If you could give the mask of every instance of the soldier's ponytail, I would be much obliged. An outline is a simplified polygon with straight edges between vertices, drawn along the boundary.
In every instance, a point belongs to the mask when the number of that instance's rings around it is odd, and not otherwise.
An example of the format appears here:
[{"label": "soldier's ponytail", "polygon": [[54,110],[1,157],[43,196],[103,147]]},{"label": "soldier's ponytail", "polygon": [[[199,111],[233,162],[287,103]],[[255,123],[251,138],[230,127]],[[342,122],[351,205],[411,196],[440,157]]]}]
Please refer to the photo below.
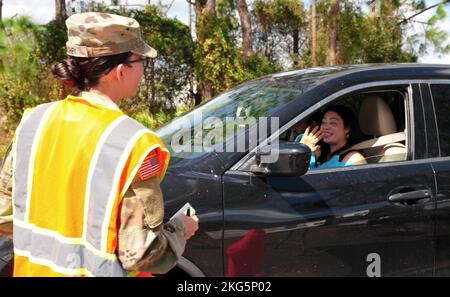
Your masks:
[{"label": "soldier's ponytail", "polygon": [[89,57],[91,58],[69,56],[61,62],[54,64],[51,68],[52,73],[56,78],[64,83],[67,87],[82,91],[86,91],[98,84],[99,80],[102,76],[107,74],[116,66],[125,62],[131,54],[130,52],[101,57]]}]

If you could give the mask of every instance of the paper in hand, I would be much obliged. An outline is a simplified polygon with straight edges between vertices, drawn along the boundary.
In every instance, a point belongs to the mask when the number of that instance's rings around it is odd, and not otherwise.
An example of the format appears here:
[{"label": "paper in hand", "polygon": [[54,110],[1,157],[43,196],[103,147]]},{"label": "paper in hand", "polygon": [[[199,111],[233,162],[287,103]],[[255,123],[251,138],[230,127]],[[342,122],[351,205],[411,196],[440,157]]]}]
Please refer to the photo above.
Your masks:
[{"label": "paper in hand", "polygon": [[171,220],[180,214],[183,213],[186,215],[191,216],[195,215],[195,209],[188,203],[187,203],[177,211],[170,219]]}]

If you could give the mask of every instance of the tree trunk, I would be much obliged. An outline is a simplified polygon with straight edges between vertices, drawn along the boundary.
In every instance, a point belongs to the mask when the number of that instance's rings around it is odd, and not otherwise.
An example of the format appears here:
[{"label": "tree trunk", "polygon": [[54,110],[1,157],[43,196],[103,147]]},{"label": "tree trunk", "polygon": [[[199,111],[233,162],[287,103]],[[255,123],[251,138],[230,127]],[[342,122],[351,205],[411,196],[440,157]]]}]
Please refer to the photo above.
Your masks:
[{"label": "tree trunk", "polygon": [[189,24],[190,36],[192,36],[192,5],[188,0],[187,4],[188,2],[188,8],[189,18],[188,16]]},{"label": "tree trunk", "polygon": [[339,0],[332,0],[331,15],[331,23],[329,39],[329,47],[328,56],[329,60],[328,64],[331,65],[336,65],[337,63],[337,50],[338,28],[338,24],[339,4]]},{"label": "tree trunk", "polygon": [[299,52],[299,28],[297,27],[293,29],[292,35],[293,39],[293,49],[294,59],[293,63],[294,67],[297,66],[298,66],[299,62],[298,58]]},{"label": "tree trunk", "polygon": [[155,71],[155,59],[151,59],[150,71],[149,80],[149,84],[151,91],[151,97],[149,101],[149,113],[152,113],[152,107],[154,106],[155,102],[156,96]]},{"label": "tree trunk", "polygon": [[252,44],[253,46],[252,37],[252,30],[250,17],[247,4],[245,0],[237,0],[238,10],[239,13],[242,30],[243,44],[244,54],[247,56],[251,56],[253,53]]},{"label": "tree trunk", "polygon": [[[216,16],[216,11],[215,7],[216,1],[214,0],[195,0],[196,16],[196,23],[197,41],[201,46],[207,37],[208,36],[204,36],[204,31],[205,33],[204,27],[209,25],[207,20],[201,18],[205,14],[212,16]],[[212,81],[205,77],[203,81],[198,80],[199,86],[201,86],[201,91],[203,101],[208,101],[214,97],[214,91]],[[202,53],[203,56],[205,53]]]},{"label": "tree trunk", "polygon": [[2,21],[2,12],[3,0],[0,0],[0,21]]},{"label": "tree trunk", "polygon": [[55,16],[55,20],[60,23],[64,23],[68,16],[67,15],[65,0],[55,0],[55,8],[56,12]]},{"label": "tree trunk", "polygon": [[201,16],[205,7],[205,3],[207,3],[203,0],[196,0],[195,3],[195,12],[196,22],[195,20],[196,32],[197,39],[200,43],[200,40],[204,40],[204,37],[201,31],[202,31],[201,28],[202,25],[200,21]]},{"label": "tree trunk", "polygon": [[317,6],[316,0],[312,0],[311,5],[311,41],[312,59],[312,63],[314,67],[318,65],[317,58],[317,19],[316,4]]},{"label": "tree trunk", "polygon": [[210,14],[215,16],[216,14],[216,8],[215,10],[216,5],[216,1],[214,0],[207,0],[206,5],[204,11],[204,12],[208,12]]},{"label": "tree trunk", "polygon": [[215,94],[213,89],[213,85],[211,81],[207,79],[206,79],[203,84],[203,96],[202,96],[204,101],[208,101],[213,98]]}]

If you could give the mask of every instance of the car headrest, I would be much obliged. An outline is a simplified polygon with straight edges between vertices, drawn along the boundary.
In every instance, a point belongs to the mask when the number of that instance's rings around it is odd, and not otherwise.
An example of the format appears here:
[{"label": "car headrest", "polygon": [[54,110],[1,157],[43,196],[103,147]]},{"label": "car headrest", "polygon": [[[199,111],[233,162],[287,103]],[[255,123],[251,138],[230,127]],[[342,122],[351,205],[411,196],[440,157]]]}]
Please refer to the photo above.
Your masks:
[{"label": "car headrest", "polygon": [[391,110],[383,98],[377,95],[367,95],[362,103],[361,108],[359,114],[359,122],[360,128],[363,133],[367,135],[381,136],[397,132],[397,128],[395,120]]}]

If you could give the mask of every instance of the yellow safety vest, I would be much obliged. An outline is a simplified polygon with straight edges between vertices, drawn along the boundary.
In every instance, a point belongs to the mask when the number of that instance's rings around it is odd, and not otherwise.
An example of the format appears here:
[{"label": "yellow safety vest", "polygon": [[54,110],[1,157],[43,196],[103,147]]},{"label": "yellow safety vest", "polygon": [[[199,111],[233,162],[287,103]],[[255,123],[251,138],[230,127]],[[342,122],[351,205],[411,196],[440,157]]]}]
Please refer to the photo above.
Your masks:
[{"label": "yellow safety vest", "polygon": [[14,219],[14,276],[127,276],[116,256],[121,200],[147,155],[154,149],[158,150],[158,159],[161,170],[160,181],[164,176],[169,160],[169,153],[157,135],[120,111],[96,104],[79,97],[69,96],[65,100],[39,105],[25,115],[16,131],[13,185]]}]

